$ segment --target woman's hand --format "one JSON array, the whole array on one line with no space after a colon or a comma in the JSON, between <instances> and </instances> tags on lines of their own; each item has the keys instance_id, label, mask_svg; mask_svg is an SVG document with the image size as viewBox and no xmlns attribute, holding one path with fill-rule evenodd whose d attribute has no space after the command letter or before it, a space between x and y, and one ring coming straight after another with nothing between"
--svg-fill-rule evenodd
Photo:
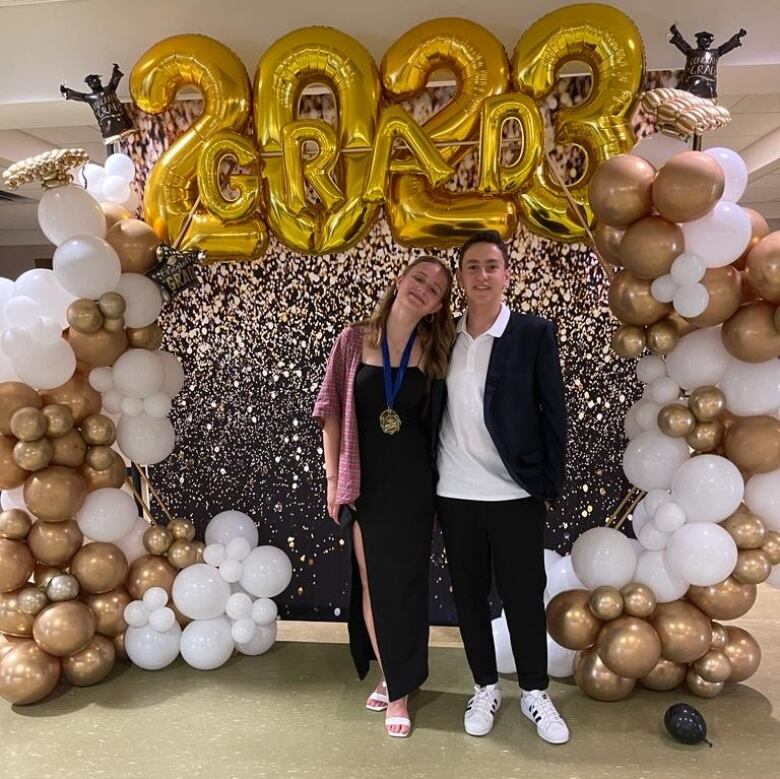
<instances>
[{"instance_id":1,"label":"woman's hand","mask_svg":"<svg viewBox=\"0 0 780 779\"><path fill-rule=\"evenodd\" d=\"M335 523L339 525L339 506L336 501L337 489L337 478L329 478L327 482L327 508L328 514Z\"/></svg>"}]
</instances>

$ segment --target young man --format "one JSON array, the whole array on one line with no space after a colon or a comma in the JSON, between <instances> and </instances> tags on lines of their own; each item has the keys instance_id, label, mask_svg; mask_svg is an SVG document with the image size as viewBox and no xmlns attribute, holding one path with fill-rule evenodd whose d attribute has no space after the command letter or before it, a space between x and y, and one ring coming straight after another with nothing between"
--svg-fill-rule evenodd
<instances>
[{"instance_id":1,"label":"young man","mask_svg":"<svg viewBox=\"0 0 780 779\"><path fill-rule=\"evenodd\" d=\"M466 295L467 311L459 320L446 383L446 399L437 399L444 408L432 409L441 421L438 454L438 517L442 527L462 639L475 683L475 693L468 703L464 719L466 733L479 736L489 733L501 701L488 598L493 574L504 606L521 690L521 712L535 723L539 737L553 744L566 743L570 731L545 691L548 686L545 607L544 535L546 507L560 495L564 474L566 423L564 391L553 324L539 317L510 312L501 298L509 280L508 251L496 232L488 231L476 234L462 246L457 277Z\"/></svg>"}]
</instances>

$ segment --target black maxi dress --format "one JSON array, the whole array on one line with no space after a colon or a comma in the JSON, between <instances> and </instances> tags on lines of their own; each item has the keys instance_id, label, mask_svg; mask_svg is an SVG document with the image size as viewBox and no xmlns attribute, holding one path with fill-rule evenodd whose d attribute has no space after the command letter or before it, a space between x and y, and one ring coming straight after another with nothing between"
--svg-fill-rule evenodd
<instances>
[{"instance_id":1,"label":"black maxi dress","mask_svg":"<svg viewBox=\"0 0 780 779\"><path fill-rule=\"evenodd\" d=\"M427 379L418 368L408 368L394 406L402 421L401 430L392 436L381 431L379 415L386 407L382 367L360 364L355 381L355 395L361 470L361 489L354 516L361 529L364 545L369 594L380 656L390 700L399 699L419 687L428 676L429 613L428 609L429 567L434 510L434 478L430 448L430 429L427 417ZM351 653L361 680L366 676L374 655L362 613L362 593L359 573L353 552L349 629Z\"/></svg>"}]
</instances>

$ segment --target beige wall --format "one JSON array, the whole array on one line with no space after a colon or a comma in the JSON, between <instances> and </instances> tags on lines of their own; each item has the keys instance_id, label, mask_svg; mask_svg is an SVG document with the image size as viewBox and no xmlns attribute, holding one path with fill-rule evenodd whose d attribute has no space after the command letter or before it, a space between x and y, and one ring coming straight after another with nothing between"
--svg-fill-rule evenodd
<instances>
[{"instance_id":1,"label":"beige wall","mask_svg":"<svg viewBox=\"0 0 780 779\"><path fill-rule=\"evenodd\" d=\"M42 245L0 246L0 276L15 279L25 271L36 267L36 260L51 260L55 248L52 244Z\"/></svg>"}]
</instances>

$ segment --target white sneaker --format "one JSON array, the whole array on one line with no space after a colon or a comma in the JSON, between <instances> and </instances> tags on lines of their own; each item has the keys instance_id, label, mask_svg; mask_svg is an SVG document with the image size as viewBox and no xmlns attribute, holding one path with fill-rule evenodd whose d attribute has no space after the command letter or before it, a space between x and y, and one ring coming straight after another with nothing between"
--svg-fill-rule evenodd
<instances>
[{"instance_id":1,"label":"white sneaker","mask_svg":"<svg viewBox=\"0 0 780 779\"><path fill-rule=\"evenodd\" d=\"M500 707L502 698L499 686L496 683L484 686L474 685L475 694L468 703L464 717L464 728L467 733L474 736L484 736L492 730L494 721L494 716Z\"/></svg>"},{"instance_id":2,"label":"white sneaker","mask_svg":"<svg viewBox=\"0 0 780 779\"><path fill-rule=\"evenodd\" d=\"M569 729L546 692L537 690L528 691L522 690L520 703L522 714L535 723L538 735L544 740L552 744L562 744L567 742L570 737Z\"/></svg>"}]
</instances>

